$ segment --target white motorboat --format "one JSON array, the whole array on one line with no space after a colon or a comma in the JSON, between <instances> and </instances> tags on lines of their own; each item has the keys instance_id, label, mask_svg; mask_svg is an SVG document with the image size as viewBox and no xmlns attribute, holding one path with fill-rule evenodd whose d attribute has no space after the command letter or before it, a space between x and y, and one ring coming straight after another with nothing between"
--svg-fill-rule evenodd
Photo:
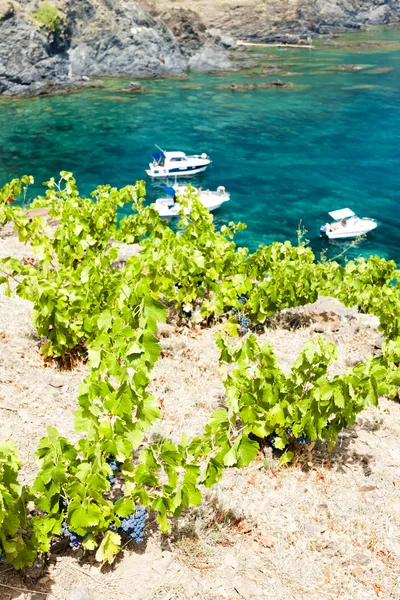
<instances>
[{"instance_id":1,"label":"white motorboat","mask_svg":"<svg viewBox=\"0 0 400 600\"><path fill-rule=\"evenodd\" d=\"M157 211L162 219L169 219L179 216L179 212L182 208L179 202L179 197L187 195L188 191L186 186L176 186L172 187L166 187L162 189L167 193L167 197L158 198L153 206ZM205 190L193 188L200 201L209 211L213 211L219 208L224 203L230 200L230 194L226 192L225 186L219 186L216 191ZM184 210L185 214L189 214L191 209L190 203L190 199L188 205Z\"/></svg>"},{"instance_id":2,"label":"white motorboat","mask_svg":"<svg viewBox=\"0 0 400 600\"><path fill-rule=\"evenodd\" d=\"M151 177L186 176L190 176L204 171L211 163L210 158L204 153L200 155L187 155L183 152L179 151L173 151L167 152L158 147L160 151L152 154L152 160L146 173Z\"/></svg>"},{"instance_id":3,"label":"white motorboat","mask_svg":"<svg viewBox=\"0 0 400 600\"><path fill-rule=\"evenodd\" d=\"M377 227L377 223L375 219L367 218L358 218L351 209L346 208L327 213L334 219L334 223L327 223L320 227L320 234L326 236L330 239L351 238L358 237L367 233L373 230Z\"/></svg>"}]
</instances>

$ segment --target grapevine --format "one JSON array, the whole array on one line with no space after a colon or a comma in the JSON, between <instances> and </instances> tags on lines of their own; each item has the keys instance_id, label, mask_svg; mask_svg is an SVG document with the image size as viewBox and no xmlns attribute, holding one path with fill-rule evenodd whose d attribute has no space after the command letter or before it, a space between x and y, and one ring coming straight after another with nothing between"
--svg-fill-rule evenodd
<instances>
[{"instance_id":1,"label":"grapevine","mask_svg":"<svg viewBox=\"0 0 400 600\"><path fill-rule=\"evenodd\" d=\"M0 558L19 568L32 564L36 556L49 551L54 538L65 536L74 550L95 551L97 560L112 562L125 536L139 544L144 539L145 519L153 510L163 531L168 532L170 519L201 502L203 487L210 487L220 480L225 468L246 466L257 454L262 442L281 452L281 462L290 462L297 447L324 438L333 446L343 428L355 423L356 415L386 392L394 396L400 383L400 293L396 264L376 257L352 261L343 266L333 262L316 262L310 247L277 243L261 247L253 254L235 245L234 234L245 226L231 223L218 230L191 188L181 204L191 203L190 215L182 213L178 230L172 230L151 206L144 206L144 182L118 190L109 186L98 187L89 199L81 197L72 174L62 171L60 181L49 180L45 195L35 199L31 206L45 208L57 224L52 231L44 217L29 218L14 199L26 193L32 177L15 180L0 190L0 224L12 222L21 242L30 243L36 258L32 260L1 259L0 280L8 294L15 293L33 303L33 323L43 339L42 354L64 361L80 349L88 359L89 373L80 386L75 422L79 440L73 444L50 426L36 453L39 467L34 484L27 489L18 483L20 464L15 447L0 443ZM221 373L226 391L226 405L212 413L201 435L191 439L184 434L179 445L161 437L152 443L145 434L161 416L156 400L148 390L153 368L160 355L158 323L164 321L169 307L173 305L190 325L218 323L222 333L217 335ZM334 296L346 304L378 316L385 339L381 356L370 358L339 377L328 377L328 366L336 357L336 347L322 339L307 344L286 376L279 367L273 350L249 331L280 310L314 302L320 293ZM121 266L117 263L119 243L140 243L140 250ZM133 214L118 221L117 210L124 206Z\"/></svg>"}]
</instances>

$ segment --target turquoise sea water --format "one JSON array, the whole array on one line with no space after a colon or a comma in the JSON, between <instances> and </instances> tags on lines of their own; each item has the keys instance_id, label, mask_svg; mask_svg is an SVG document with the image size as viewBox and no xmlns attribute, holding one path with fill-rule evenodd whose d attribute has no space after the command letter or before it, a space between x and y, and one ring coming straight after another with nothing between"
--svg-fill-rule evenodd
<instances>
[{"instance_id":1,"label":"turquoise sea water","mask_svg":"<svg viewBox=\"0 0 400 600\"><path fill-rule=\"evenodd\" d=\"M400 147L400 31L381 31L348 36L340 41L356 46L336 48L319 45L317 50L264 49L265 54L276 54L276 59L262 62L264 70L272 62L290 63L283 69L297 74L281 78L301 85L296 90L264 89L241 92L218 89L219 84L264 82L277 77L260 78L257 69L233 74L193 75L187 80L152 80L142 82L151 92L140 96L120 92L127 82L119 80L106 81L106 89L92 90L69 96L28 100L0 100L0 185L23 174L33 174L38 185L63 169L73 171L83 192L88 194L96 185L104 183L121 186L146 177L144 171L156 143L164 148L209 153L213 160L212 169L192 180L193 184L212 189L224 184L231 193L231 201L214 214L216 222L243 221L249 226L237 239L254 250L261 243L297 239L296 231L300 221L308 231L307 237L318 254L325 247L331 257L343 249L343 242L334 244L319 239L319 227L327 218L327 211L349 206L360 215L378 218L379 226L351 255L377 253L400 261ZM365 67L358 72L336 72L331 67L339 64L359 64ZM159 195L161 183L148 183L148 196L153 200ZM380 39L384 47L364 45Z\"/></svg>"}]
</instances>

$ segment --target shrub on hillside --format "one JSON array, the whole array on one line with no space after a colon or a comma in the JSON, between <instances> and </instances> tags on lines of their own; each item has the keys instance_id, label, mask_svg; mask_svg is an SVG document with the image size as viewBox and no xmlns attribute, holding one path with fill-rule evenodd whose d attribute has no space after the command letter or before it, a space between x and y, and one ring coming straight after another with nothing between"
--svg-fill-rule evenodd
<instances>
[{"instance_id":1,"label":"shrub on hillside","mask_svg":"<svg viewBox=\"0 0 400 600\"><path fill-rule=\"evenodd\" d=\"M64 15L54 6L48 3L43 3L39 8L34 14L35 19L41 26L46 28L54 33L60 28Z\"/></svg>"}]
</instances>

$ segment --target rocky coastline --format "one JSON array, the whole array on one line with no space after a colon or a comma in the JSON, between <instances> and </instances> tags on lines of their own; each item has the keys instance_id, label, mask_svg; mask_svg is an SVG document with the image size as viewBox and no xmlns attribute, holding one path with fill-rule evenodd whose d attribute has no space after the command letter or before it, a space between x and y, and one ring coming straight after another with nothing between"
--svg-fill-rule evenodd
<instances>
[{"instance_id":1,"label":"rocky coastline","mask_svg":"<svg viewBox=\"0 0 400 600\"><path fill-rule=\"evenodd\" d=\"M211 0L196 0L196 9L203 19L206 26L227 31L237 40L245 40L249 42L270 43L276 42L289 43L296 43L299 38L306 39L309 35L313 38L335 34L361 31L371 26L398 23L400 19L400 0L227 0L221 3L215 3ZM179 6L186 7L190 5L191 0L182 0ZM172 6L176 0L165 0L165 6Z\"/></svg>"},{"instance_id":2,"label":"rocky coastline","mask_svg":"<svg viewBox=\"0 0 400 600\"><path fill-rule=\"evenodd\" d=\"M100 76L178 76L189 70L197 71L230 70L233 67L229 59L229 50L236 46L232 37L219 32L210 33L197 14L190 10L169 10L163 17L153 15L138 3L125 0L67 0L59 3L55 9L58 12L50 13L49 22L40 22L35 16L40 3L0 2L0 96L32 97L45 94L68 93L82 87L99 85L93 80ZM52 14L60 16L50 20Z\"/></svg>"},{"instance_id":3,"label":"rocky coastline","mask_svg":"<svg viewBox=\"0 0 400 600\"><path fill-rule=\"evenodd\" d=\"M162 7L155 1L103 0L0 0L0 96L13 97L33 97L42 95L68 93L84 88L99 86L98 78L104 76L154 77L181 76L189 71L226 71L249 67L250 62L232 60L232 51L240 39L261 42L290 42L309 35L318 36L334 31L356 30L369 23L384 23L398 21L400 17L400 0L336 0L332 3L325 0L274 0L256 6L253 0L243 0L224 2L224 7L202 0L196 3L196 13L187 0L183 0L177 8L167 0Z\"/></svg>"}]
</instances>

